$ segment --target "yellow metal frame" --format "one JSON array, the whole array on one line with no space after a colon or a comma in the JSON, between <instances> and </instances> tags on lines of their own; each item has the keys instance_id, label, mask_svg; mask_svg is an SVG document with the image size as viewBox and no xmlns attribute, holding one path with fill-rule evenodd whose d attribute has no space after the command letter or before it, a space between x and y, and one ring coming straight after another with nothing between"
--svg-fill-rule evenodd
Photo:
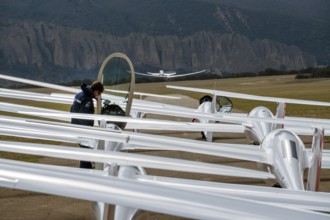
<instances>
[{"instance_id":1,"label":"yellow metal frame","mask_svg":"<svg viewBox=\"0 0 330 220\"><path fill-rule=\"evenodd\" d=\"M125 112L125 116L129 116L130 114L131 107L132 103L133 95L135 87L135 74L133 65L131 61L127 55L123 53L119 52L115 52L115 53L110 54L103 62L100 68L98 75L98 81L102 82L102 79L103 71L107 63L113 58L121 58L125 60L126 60L129 65L131 74L131 78L130 89L128 95L128 99ZM97 106L97 114L100 114L101 112L102 102L101 104L101 99L98 99Z\"/></svg>"}]
</instances>

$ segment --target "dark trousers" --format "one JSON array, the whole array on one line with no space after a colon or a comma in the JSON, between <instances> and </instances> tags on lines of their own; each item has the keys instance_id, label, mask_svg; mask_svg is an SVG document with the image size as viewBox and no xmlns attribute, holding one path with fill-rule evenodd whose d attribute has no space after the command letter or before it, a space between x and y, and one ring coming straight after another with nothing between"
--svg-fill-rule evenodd
<instances>
[{"instance_id":1,"label":"dark trousers","mask_svg":"<svg viewBox=\"0 0 330 220\"><path fill-rule=\"evenodd\" d=\"M81 168L90 169L94 168L92 166L92 163L88 161L80 161L80 166L79 167ZM80 148L84 148L91 149L88 147L83 145L80 145L79 144Z\"/></svg>"}]
</instances>

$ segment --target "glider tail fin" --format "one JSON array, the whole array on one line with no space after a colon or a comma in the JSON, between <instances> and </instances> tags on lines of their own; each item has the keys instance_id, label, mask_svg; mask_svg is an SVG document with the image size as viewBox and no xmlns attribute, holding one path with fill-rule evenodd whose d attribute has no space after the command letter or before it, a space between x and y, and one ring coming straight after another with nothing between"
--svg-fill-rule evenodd
<instances>
[{"instance_id":1,"label":"glider tail fin","mask_svg":"<svg viewBox=\"0 0 330 220\"><path fill-rule=\"evenodd\" d=\"M321 163L322 159L323 141L324 130L321 128L315 128L314 133L312 145L312 154L310 160L310 167L308 173L307 184L306 189L310 191L318 191L319 183L320 179Z\"/></svg>"},{"instance_id":2,"label":"glider tail fin","mask_svg":"<svg viewBox=\"0 0 330 220\"><path fill-rule=\"evenodd\" d=\"M285 117L286 107L286 103L282 102L278 102L277 104L277 108L275 117L277 118L281 118L284 119ZM284 124L274 124L273 126L273 130L277 129L284 128Z\"/></svg>"},{"instance_id":3,"label":"glider tail fin","mask_svg":"<svg viewBox=\"0 0 330 220\"><path fill-rule=\"evenodd\" d=\"M217 107L216 105L217 103L217 96L214 94L212 98L211 113L213 113L213 114L217 112L217 108L216 110Z\"/></svg>"},{"instance_id":4,"label":"glider tail fin","mask_svg":"<svg viewBox=\"0 0 330 220\"><path fill-rule=\"evenodd\" d=\"M210 113L214 114L215 113L217 112L216 107L216 100L217 96L214 94L212 98ZM205 137L205 138L208 142L212 142L213 140L213 132L211 131L205 131L203 132ZM212 120L208 120L208 123L214 123L214 121Z\"/></svg>"}]
</instances>

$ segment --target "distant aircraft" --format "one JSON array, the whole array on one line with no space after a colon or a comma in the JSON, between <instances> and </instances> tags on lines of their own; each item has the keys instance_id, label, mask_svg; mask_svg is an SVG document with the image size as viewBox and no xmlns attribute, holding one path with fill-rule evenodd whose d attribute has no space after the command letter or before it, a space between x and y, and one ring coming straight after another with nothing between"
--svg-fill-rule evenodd
<instances>
[{"instance_id":1,"label":"distant aircraft","mask_svg":"<svg viewBox=\"0 0 330 220\"><path fill-rule=\"evenodd\" d=\"M147 76L158 77L169 79L170 78L177 77L181 77L191 75L202 73L206 71L207 70L203 70L195 72L188 73L184 74L178 74L177 76L175 71L168 71L160 70L160 71L156 73L152 72L143 73L135 72L135 74Z\"/></svg>"}]
</instances>

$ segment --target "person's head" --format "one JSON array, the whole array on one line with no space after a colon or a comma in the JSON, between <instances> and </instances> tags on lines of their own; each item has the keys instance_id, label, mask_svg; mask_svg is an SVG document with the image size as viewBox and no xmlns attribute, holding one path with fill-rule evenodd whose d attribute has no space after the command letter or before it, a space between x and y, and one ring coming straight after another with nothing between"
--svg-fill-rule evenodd
<instances>
[{"instance_id":1,"label":"person's head","mask_svg":"<svg viewBox=\"0 0 330 220\"><path fill-rule=\"evenodd\" d=\"M91 85L91 90L92 88L93 93L95 96L96 97L100 95L102 92L103 94L104 88L104 87L102 83L98 81L94 81Z\"/></svg>"}]
</instances>

